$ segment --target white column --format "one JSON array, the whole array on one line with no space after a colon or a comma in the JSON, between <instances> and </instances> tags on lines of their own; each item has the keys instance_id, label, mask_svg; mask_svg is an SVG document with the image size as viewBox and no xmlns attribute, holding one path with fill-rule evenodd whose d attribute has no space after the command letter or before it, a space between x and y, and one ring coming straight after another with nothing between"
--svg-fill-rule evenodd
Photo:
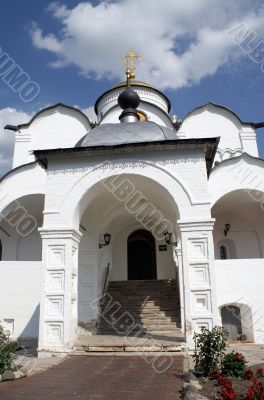
<instances>
[{"instance_id":1,"label":"white column","mask_svg":"<svg viewBox=\"0 0 264 400\"><path fill-rule=\"evenodd\" d=\"M38 347L40 356L49 351L63 353L67 351L72 347L78 322L78 292L78 247L81 236L81 233L72 229L45 229L41 228L40 232L42 239L42 272L39 333L39 343Z\"/></svg>"},{"instance_id":2,"label":"white column","mask_svg":"<svg viewBox=\"0 0 264 400\"><path fill-rule=\"evenodd\" d=\"M185 331L187 347L192 349L193 345L193 336L194 332L200 331L202 327L209 329L218 324L218 317L215 282L214 261L214 250L212 232L214 223L214 219L209 220L195 221L178 221L179 228L181 233L182 263L182 283L184 303Z\"/></svg>"}]
</instances>

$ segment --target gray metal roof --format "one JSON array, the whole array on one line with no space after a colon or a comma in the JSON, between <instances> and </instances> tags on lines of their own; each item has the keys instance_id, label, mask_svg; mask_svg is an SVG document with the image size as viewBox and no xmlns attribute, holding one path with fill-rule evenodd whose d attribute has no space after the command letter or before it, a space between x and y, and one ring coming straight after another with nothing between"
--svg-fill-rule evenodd
<instances>
[{"instance_id":1,"label":"gray metal roof","mask_svg":"<svg viewBox=\"0 0 264 400\"><path fill-rule=\"evenodd\" d=\"M160 126L153 122L147 121L142 122L106 124L102 124L89 131L86 136L79 141L75 147L109 146L132 143L155 142L157 141L176 140L176 130Z\"/></svg>"}]
</instances>

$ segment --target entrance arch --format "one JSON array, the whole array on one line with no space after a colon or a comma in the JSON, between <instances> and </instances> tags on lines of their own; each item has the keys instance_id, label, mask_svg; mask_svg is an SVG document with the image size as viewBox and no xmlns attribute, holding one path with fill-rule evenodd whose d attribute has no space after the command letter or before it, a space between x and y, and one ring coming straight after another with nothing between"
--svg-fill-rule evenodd
<instances>
[{"instance_id":1,"label":"entrance arch","mask_svg":"<svg viewBox=\"0 0 264 400\"><path fill-rule=\"evenodd\" d=\"M156 257L155 240L153 236L149 231L142 229L137 230L130 234L127 241L128 267L128 280L144 280L157 279Z\"/></svg>"},{"instance_id":2,"label":"entrance arch","mask_svg":"<svg viewBox=\"0 0 264 400\"><path fill-rule=\"evenodd\" d=\"M226 306L223 306L221 310L222 326L227 330L228 334L228 339L231 340L237 340L240 336L242 333L241 315L240 308L235 305L230 305Z\"/></svg>"}]
</instances>

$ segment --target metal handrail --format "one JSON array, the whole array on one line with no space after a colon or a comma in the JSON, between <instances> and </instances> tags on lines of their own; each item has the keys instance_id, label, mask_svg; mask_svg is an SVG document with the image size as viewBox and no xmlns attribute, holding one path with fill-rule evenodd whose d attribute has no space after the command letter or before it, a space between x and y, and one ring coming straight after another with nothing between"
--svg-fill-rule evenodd
<instances>
[{"instance_id":1,"label":"metal handrail","mask_svg":"<svg viewBox=\"0 0 264 400\"><path fill-rule=\"evenodd\" d=\"M103 298L105 294L107 287L107 282L109 274L110 268L110 262L108 262L105 273L103 288L102 293L101 299L101 303L102 305Z\"/></svg>"}]
</instances>

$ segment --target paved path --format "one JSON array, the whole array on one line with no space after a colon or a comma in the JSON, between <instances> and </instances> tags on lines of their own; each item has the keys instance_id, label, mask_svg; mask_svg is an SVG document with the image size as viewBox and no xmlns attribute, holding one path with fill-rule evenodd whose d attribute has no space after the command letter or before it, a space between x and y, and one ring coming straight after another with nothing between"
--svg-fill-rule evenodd
<instances>
[{"instance_id":1,"label":"paved path","mask_svg":"<svg viewBox=\"0 0 264 400\"><path fill-rule=\"evenodd\" d=\"M236 344L230 344L230 351L233 350L237 352L241 352L244 355L248 362L248 366L250 367L256 365L254 366L263 367L264 365L264 345L255 344L243 343L238 343Z\"/></svg>"},{"instance_id":2,"label":"paved path","mask_svg":"<svg viewBox=\"0 0 264 400\"><path fill-rule=\"evenodd\" d=\"M105 356L85 356L69 358L57 366L53 367L46 371L29 377L14 381L0 383L0 400L66 400L70 399L83 400L164 400L176 400L180 398L180 391L182 385L181 374L183 366L183 359L181 356L171 357L162 357L154 363L154 367L143 358L138 356L119 357ZM160 371L168 366L169 359L172 363L166 371L162 373L158 373L155 369Z\"/></svg>"}]
</instances>

